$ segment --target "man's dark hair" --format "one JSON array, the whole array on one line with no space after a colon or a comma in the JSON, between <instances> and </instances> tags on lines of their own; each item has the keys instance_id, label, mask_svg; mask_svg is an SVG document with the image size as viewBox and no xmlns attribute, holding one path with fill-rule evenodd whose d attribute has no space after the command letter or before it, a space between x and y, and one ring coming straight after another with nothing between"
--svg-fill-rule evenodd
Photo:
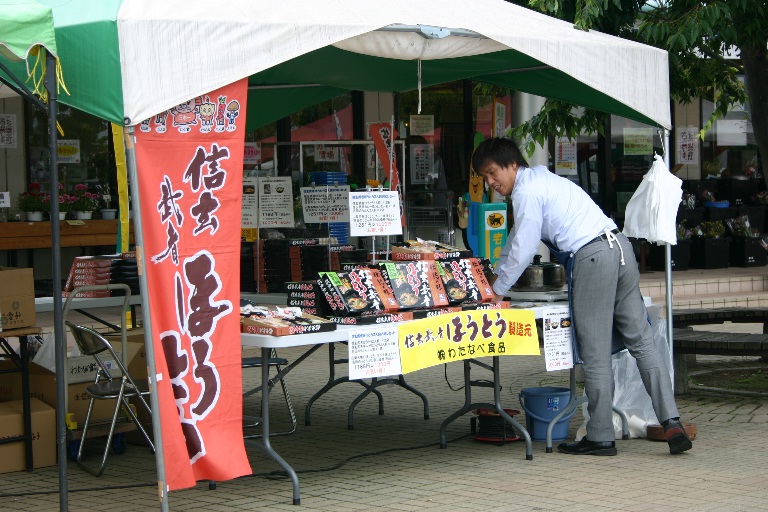
<instances>
[{"instance_id":1,"label":"man's dark hair","mask_svg":"<svg viewBox=\"0 0 768 512\"><path fill-rule=\"evenodd\" d=\"M529 167L528 163L523 156L521 151L517 145L513 140L505 138L491 138L484 141L477 147L472 156L471 163L473 169L477 172L490 162L494 162L502 167L506 167L516 162L518 166Z\"/></svg>"}]
</instances>

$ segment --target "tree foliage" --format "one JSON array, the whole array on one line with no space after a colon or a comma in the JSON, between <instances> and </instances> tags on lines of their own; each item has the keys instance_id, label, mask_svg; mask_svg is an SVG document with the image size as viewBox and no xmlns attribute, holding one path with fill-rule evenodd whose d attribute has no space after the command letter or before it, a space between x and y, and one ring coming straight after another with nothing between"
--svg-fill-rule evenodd
<instances>
[{"instance_id":1,"label":"tree foliage","mask_svg":"<svg viewBox=\"0 0 768 512\"><path fill-rule=\"evenodd\" d=\"M712 116L705 121L701 137L712 127L715 120L726 115L732 106L749 102L752 123L759 152L764 160L768 154L768 8L768 0L658 0L651 2L631 0L521 0L512 2L573 23L575 27L584 30L592 29L651 45L668 51L670 70L670 90L673 100L684 104L701 98L711 100L715 106ZM540 113L515 131L513 135L527 141L526 148L534 141L541 143L552 134L576 136L580 129L596 128L592 124L601 118L585 110L588 119L569 120L576 115L572 105L548 100ZM722 55L736 51L741 59L727 59ZM740 81L739 75L745 76L745 82ZM768 182L768 173L763 170Z\"/></svg>"}]
</instances>

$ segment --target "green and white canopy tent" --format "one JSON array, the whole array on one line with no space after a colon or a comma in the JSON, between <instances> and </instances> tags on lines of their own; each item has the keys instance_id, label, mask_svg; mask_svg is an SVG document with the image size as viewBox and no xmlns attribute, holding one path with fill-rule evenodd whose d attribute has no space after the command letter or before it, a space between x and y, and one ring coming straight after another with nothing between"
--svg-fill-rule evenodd
<instances>
[{"instance_id":1,"label":"green and white canopy tent","mask_svg":"<svg viewBox=\"0 0 768 512\"><path fill-rule=\"evenodd\" d=\"M38 0L53 9L56 41L69 93L59 99L63 103L120 125L133 126L181 103L246 77L250 84L247 119L249 127L257 127L347 90L399 92L460 79L473 79L604 111L667 129L671 128L667 53L661 50L604 34L577 30L572 25L501 0L390 0L386 2L351 0L230 0L223 2L212 0ZM129 156L130 182L135 183L136 169ZM140 215L136 220L138 242L142 239ZM168 508L163 495L162 509Z\"/></svg>"},{"instance_id":2,"label":"green and white canopy tent","mask_svg":"<svg viewBox=\"0 0 768 512\"><path fill-rule=\"evenodd\" d=\"M383 3L337 0L314 2L307 0L230 0L224 4L211 0L188 1L114 0L39 0L53 7L57 41L71 95L60 101L115 123L133 125L191 98L248 76L254 90L249 98L251 123L265 123L343 90L399 92L417 89L420 61L422 86L469 78L609 112L654 125L670 128L667 55L664 51L605 34L576 30L572 25L500 0L394 0Z\"/></svg>"},{"instance_id":3,"label":"green and white canopy tent","mask_svg":"<svg viewBox=\"0 0 768 512\"><path fill-rule=\"evenodd\" d=\"M53 15L50 7L42 5L34 0L0 0L0 98L21 95L38 105L42 105L32 93L24 66L33 66L36 58L45 59L45 51L55 57L56 53L56 42L54 34ZM22 75L16 75L6 65L11 62L20 62L19 68L25 71Z\"/></svg>"}]
</instances>

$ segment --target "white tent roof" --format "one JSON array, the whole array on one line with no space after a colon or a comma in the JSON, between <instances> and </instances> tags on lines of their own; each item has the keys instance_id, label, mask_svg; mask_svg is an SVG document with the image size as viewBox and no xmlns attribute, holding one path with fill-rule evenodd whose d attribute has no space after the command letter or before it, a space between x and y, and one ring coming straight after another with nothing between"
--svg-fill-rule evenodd
<instances>
[{"instance_id":1,"label":"white tent roof","mask_svg":"<svg viewBox=\"0 0 768 512\"><path fill-rule=\"evenodd\" d=\"M671 126L670 119L667 53L661 50L597 32L579 31L570 24L500 0L390 0L381 3L355 0L326 0L322 2L306 0L228 0L224 3L211 0L124 0L117 17L125 116L135 123L191 98L329 45L355 52L405 59L440 59L512 49L563 72L589 87L602 92L667 128ZM468 31L486 38L453 36L442 39L426 39L414 33L373 32L392 25L423 25Z\"/></svg>"}]
</instances>

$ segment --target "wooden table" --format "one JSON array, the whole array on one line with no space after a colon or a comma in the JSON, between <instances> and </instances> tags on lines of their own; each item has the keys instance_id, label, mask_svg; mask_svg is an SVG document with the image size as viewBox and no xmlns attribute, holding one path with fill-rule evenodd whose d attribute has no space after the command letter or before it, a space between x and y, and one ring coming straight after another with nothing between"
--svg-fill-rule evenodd
<instances>
[{"instance_id":1,"label":"wooden table","mask_svg":"<svg viewBox=\"0 0 768 512\"><path fill-rule=\"evenodd\" d=\"M24 441L26 466L27 471L33 471L33 463L31 413L27 345L29 336L39 334L43 331L40 327L34 326L0 331L0 358L11 360L15 367L3 370L3 372L22 372L23 435L0 439L0 444L12 442ZM19 337L19 353L17 354L6 340L10 337Z\"/></svg>"},{"instance_id":2,"label":"wooden table","mask_svg":"<svg viewBox=\"0 0 768 512\"><path fill-rule=\"evenodd\" d=\"M118 220L69 220L60 222L60 247L115 246L117 241L118 227ZM0 250L12 250L52 248L51 221L42 221L40 222L8 222L0 224ZM131 226L129 243L134 243L133 230Z\"/></svg>"}]
</instances>

